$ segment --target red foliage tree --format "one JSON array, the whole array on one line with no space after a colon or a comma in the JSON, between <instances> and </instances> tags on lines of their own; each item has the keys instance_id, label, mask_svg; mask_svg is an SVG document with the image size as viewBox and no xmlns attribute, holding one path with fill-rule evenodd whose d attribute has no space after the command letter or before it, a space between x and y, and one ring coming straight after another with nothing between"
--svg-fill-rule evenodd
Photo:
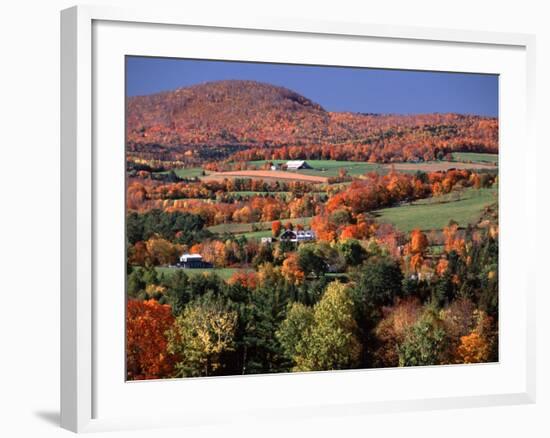
<instances>
[{"instance_id":1,"label":"red foliage tree","mask_svg":"<svg viewBox=\"0 0 550 438\"><path fill-rule=\"evenodd\" d=\"M174 320L170 306L159 304L157 300L141 301L130 300L127 305L126 333L127 376L129 380L155 379L170 377L173 369L174 358L167 353L167 339L164 333L173 326Z\"/></svg>"},{"instance_id":2,"label":"red foliage tree","mask_svg":"<svg viewBox=\"0 0 550 438\"><path fill-rule=\"evenodd\" d=\"M281 221L277 220L277 221L272 222L271 231L272 229L272 235L273 237L277 237L280 235L282 228L282 226Z\"/></svg>"}]
</instances>

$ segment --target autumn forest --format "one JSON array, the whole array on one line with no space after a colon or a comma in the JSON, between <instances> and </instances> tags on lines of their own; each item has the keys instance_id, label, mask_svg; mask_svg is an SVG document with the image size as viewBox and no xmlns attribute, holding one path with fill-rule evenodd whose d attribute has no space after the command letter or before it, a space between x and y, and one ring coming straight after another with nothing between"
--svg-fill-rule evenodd
<instances>
[{"instance_id":1,"label":"autumn forest","mask_svg":"<svg viewBox=\"0 0 550 438\"><path fill-rule=\"evenodd\" d=\"M413 114L331 111L297 92L259 80L218 80L127 98L126 155L126 242L127 254L126 371L129 380L478 363L498 361L498 117L445 111Z\"/></svg>"}]
</instances>

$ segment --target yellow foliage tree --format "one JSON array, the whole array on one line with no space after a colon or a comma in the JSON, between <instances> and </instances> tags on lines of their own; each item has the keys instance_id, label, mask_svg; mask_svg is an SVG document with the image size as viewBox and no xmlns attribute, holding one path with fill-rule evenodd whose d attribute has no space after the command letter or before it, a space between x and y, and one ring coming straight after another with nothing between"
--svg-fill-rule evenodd
<instances>
[{"instance_id":1,"label":"yellow foliage tree","mask_svg":"<svg viewBox=\"0 0 550 438\"><path fill-rule=\"evenodd\" d=\"M237 312L229 310L220 300L214 300L194 303L185 308L183 314L176 318L173 328L168 333L168 352L180 357L175 366L178 377L197 376L208 376L220 369L222 365L220 355L224 352L234 350L234 341L237 324Z\"/></svg>"}]
</instances>

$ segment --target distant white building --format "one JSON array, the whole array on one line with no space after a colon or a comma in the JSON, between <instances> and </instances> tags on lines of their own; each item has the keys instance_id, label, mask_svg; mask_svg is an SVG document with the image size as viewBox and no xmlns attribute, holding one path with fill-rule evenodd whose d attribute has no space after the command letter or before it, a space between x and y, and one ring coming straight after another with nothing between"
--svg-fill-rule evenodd
<instances>
[{"instance_id":1,"label":"distant white building","mask_svg":"<svg viewBox=\"0 0 550 438\"><path fill-rule=\"evenodd\" d=\"M286 230L281 234L280 239L281 241L285 241L297 243L311 241L315 240L316 236L313 230Z\"/></svg>"},{"instance_id":2,"label":"distant white building","mask_svg":"<svg viewBox=\"0 0 550 438\"><path fill-rule=\"evenodd\" d=\"M204 261L200 254L191 254L185 253L180 256L180 261L179 266L185 268L191 269L198 268L210 268L213 266L209 263Z\"/></svg>"},{"instance_id":3,"label":"distant white building","mask_svg":"<svg viewBox=\"0 0 550 438\"><path fill-rule=\"evenodd\" d=\"M273 242L273 238L268 236L269 237L261 237L261 243L264 244L271 243Z\"/></svg>"},{"instance_id":4,"label":"distant white building","mask_svg":"<svg viewBox=\"0 0 550 438\"><path fill-rule=\"evenodd\" d=\"M193 254L185 253L180 256L180 262L185 263L193 261L202 261L202 256L199 254Z\"/></svg>"},{"instance_id":5,"label":"distant white building","mask_svg":"<svg viewBox=\"0 0 550 438\"><path fill-rule=\"evenodd\" d=\"M286 163L287 170L294 170L307 169L311 169L311 167L306 161L302 160L291 160Z\"/></svg>"},{"instance_id":6,"label":"distant white building","mask_svg":"<svg viewBox=\"0 0 550 438\"><path fill-rule=\"evenodd\" d=\"M272 163L270 167L270 169L275 171L276 170L280 170L281 166L280 165L276 163Z\"/></svg>"}]
</instances>

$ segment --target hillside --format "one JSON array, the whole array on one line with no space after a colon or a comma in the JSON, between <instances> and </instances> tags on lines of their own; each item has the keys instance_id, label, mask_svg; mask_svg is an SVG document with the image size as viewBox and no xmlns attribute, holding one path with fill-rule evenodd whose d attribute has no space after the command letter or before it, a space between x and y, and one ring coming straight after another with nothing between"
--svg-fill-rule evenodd
<instances>
[{"instance_id":1,"label":"hillside","mask_svg":"<svg viewBox=\"0 0 550 438\"><path fill-rule=\"evenodd\" d=\"M322 107L306 98L288 89L267 84L250 81L222 81L202 84L147 96L129 98L127 116L129 141L139 143L157 143L165 145L198 144L255 144L268 142L279 143L293 143L300 140L309 140L312 135L325 134L329 121L329 115Z\"/></svg>"},{"instance_id":2,"label":"hillside","mask_svg":"<svg viewBox=\"0 0 550 438\"><path fill-rule=\"evenodd\" d=\"M259 82L231 80L201 84L146 96L130 97L127 103L127 142L129 156L136 158L195 163L225 159L234 154L237 159L266 159L266 149L279 151L283 147L296 148L291 152L284 152L285 158L300 155L300 150L310 149L309 157L322 158L320 148L332 148L331 154L344 153L339 159L358 159L378 161L433 159L439 151L449 151L498 152L498 120L493 118L453 114L401 115L384 115L328 112L318 104L289 89Z\"/></svg>"}]
</instances>

